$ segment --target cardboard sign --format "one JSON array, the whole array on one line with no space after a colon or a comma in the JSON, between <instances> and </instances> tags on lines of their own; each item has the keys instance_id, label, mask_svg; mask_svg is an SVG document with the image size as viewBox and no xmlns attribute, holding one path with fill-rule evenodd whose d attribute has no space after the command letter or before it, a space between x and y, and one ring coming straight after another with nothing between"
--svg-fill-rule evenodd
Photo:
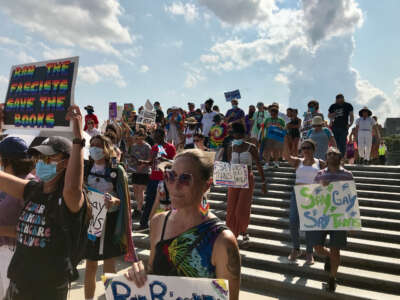
<instances>
[{"instance_id":1,"label":"cardboard sign","mask_svg":"<svg viewBox=\"0 0 400 300\"><path fill-rule=\"evenodd\" d=\"M286 130L280 128L276 126L269 126L267 130L267 138L270 139L275 140L280 142L284 142L284 138L286 134Z\"/></svg>"},{"instance_id":2,"label":"cardboard sign","mask_svg":"<svg viewBox=\"0 0 400 300\"><path fill-rule=\"evenodd\" d=\"M123 120L128 121L129 118L131 113L134 109L134 107L132 103L125 103L123 109Z\"/></svg>"},{"instance_id":3,"label":"cardboard sign","mask_svg":"<svg viewBox=\"0 0 400 300\"><path fill-rule=\"evenodd\" d=\"M123 106L117 105L117 119L120 120L122 119L123 111Z\"/></svg>"},{"instance_id":4,"label":"cardboard sign","mask_svg":"<svg viewBox=\"0 0 400 300\"><path fill-rule=\"evenodd\" d=\"M74 91L79 59L78 57L71 57L62 59L30 63L31 64L15 65L11 67L10 78L6 96L4 111L4 128L9 129L36 129L40 128L55 129L61 131L72 131L70 124L65 118L68 109L74 102Z\"/></svg>"},{"instance_id":5,"label":"cardboard sign","mask_svg":"<svg viewBox=\"0 0 400 300\"><path fill-rule=\"evenodd\" d=\"M117 118L117 103L115 102L110 102L109 105L109 120L113 120Z\"/></svg>"},{"instance_id":6,"label":"cardboard sign","mask_svg":"<svg viewBox=\"0 0 400 300\"><path fill-rule=\"evenodd\" d=\"M234 99L241 99L240 91L238 90L233 90L235 91L225 92L224 94L227 102L231 102Z\"/></svg>"},{"instance_id":7,"label":"cardboard sign","mask_svg":"<svg viewBox=\"0 0 400 300\"><path fill-rule=\"evenodd\" d=\"M238 188L249 188L248 173L248 169L247 165L239 164L231 164L226 162L218 161L214 161L214 168L213 179L214 185L219 186L224 186Z\"/></svg>"},{"instance_id":8,"label":"cardboard sign","mask_svg":"<svg viewBox=\"0 0 400 300\"><path fill-rule=\"evenodd\" d=\"M99 237L101 237L106 219L107 209L105 206L104 198L104 194L100 192L95 189L88 187L88 199L91 205L92 211L92 218L90 221L88 231L88 236L90 240L94 240Z\"/></svg>"},{"instance_id":9,"label":"cardboard sign","mask_svg":"<svg viewBox=\"0 0 400 300\"><path fill-rule=\"evenodd\" d=\"M124 275L114 277L114 278L106 282L106 296L107 300L120 300L124 299L135 300L144 300L167 299L176 300L180 299L205 300L229 300L229 290L228 281L220 279L197 278L166 276L147 275L147 281L142 288L137 288L134 283L126 279Z\"/></svg>"},{"instance_id":10,"label":"cardboard sign","mask_svg":"<svg viewBox=\"0 0 400 300\"><path fill-rule=\"evenodd\" d=\"M303 185L299 185L295 186L296 198L300 221L300 230L305 231L328 230L361 230L361 221L356 189L354 181L340 181L330 183L327 187L319 184Z\"/></svg>"}]
</instances>

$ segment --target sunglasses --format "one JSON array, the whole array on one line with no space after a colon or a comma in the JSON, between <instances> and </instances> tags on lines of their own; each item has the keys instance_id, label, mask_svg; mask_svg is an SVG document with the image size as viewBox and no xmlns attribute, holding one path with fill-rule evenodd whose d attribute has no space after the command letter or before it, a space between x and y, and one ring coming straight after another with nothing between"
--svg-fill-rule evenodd
<instances>
[{"instance_id":1,"label":"sunglasses","mask_svg":"<svg viewBox=\"0 0 400 300\"><path fill-rule=\"evenodd\" d=\"M310 146L304 146L300 148L303 150L310 150L314 149Z\"/></svg>"},{"instance_id":2,"label":"sunglasses","mask_svg":"<svg viewBox=\"0 0 400 300\"><path fill-rule=\"evenodd\" d=\"M192 175L187 173L183 173L178 176L174 171L169 170L165 170L165 176L164 180L169 184L174 184L177 180L178 184L185 186L190 186L190 185L192 181L193 177Z\"/></svg>"}]
</instances>

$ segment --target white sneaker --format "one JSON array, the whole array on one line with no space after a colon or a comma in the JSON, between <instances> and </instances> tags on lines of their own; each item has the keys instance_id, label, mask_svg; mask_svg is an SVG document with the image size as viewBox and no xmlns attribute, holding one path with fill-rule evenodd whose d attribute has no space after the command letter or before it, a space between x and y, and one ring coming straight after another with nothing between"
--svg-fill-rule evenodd
<instances>
[{"instance_id":1,"label":"white sneaker","mask_svg":"<svg viewBox=\"0 0 400 300\"><path fill-rule=\"evenodd\" d=\"M278 162L274 162L274 168L279 168L279 163Z\"/></svg>"}]
</instances>

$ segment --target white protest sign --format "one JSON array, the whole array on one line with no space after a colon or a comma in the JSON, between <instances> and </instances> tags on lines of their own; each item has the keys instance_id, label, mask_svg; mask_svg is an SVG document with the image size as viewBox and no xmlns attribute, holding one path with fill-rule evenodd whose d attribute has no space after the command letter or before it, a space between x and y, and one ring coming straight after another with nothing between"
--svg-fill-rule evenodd
<instances>
[{"instance_id":1,"label":"white protest sign","mask_svg":"<svg viewBox=\"0 0 400 300\"><path fill-rule=\"evenodd\" d=\"M88 190L88 199L91 205L92 213L92 218L90 221L88 231L89 239L94 239L101 236L105 222L107 212L107 208L105 207L104 198L104 194L96 190L89 187Z\"/></svg>"},{"instance_id":2,"label":"white protest sign","mask_svg":"<svg viewBox=\"0 0 400 300\"><path fill-rule=\"evenodd\" d=\"M229 298L228 281L219 279L195 278L183 277L165 276L147 275L147 281L142 288L137 288L134 283L126 279L125 276L121 275L112 279L106 287L106 296L107 300L120 300L124 299L135 300L144 300L167 299L181 300L185 299L200 300L228 300Z\"/></svg>"},{"instance_id":3,"label":"white protest sign","mask_svg":"<svg viewBox=\"0 0 400 300\"><path fill-rule=\"evenodd\" d=\"M356 189L354 181L339 181L330 183L327 187L319 184L303 185L299 185L295 186L296 198L300 222L300 230L305 231L332 230L361 230L361 221Z\"/></svg>"},{"instance_id":4,"label":"white protest sign","mask_svg":"<svg viewBox=\"0 0 400 300\"><path fill-rule=\"evenodd\" d=\"M142 124L154 124L156 119L156 112L152 111L150 111L142 110L139 114L137 119L137 123Z\"/></svg>"},{"instance_id":5,"label":"white protest sign","mask_svg":"<svg viewBox=\"0 0 400 300\"><path fill-rule=\"evenodd\" d=\"M218 161L214 161L214 168L213 179L214 185L219 186L224 186L238 188L249 188L248 173L248 169L247 165L239 164L231 164L226 162Z\"/></svg>"}]
</instances>

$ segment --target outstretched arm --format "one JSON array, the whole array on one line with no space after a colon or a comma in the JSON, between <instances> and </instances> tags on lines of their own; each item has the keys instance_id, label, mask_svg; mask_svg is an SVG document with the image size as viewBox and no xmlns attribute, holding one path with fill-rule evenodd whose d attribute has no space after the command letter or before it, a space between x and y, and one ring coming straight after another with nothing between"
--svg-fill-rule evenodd
<instances>
[{"instance_id":1,"label":"outstretched arm","mask_svg":"<svg viewBox=\"0 0 400 300\"><path fill-rule=\"evenodd\" d=\"M66 205L71 212L74 213L78 212L82 206L84 201L83 190L83 147L77 144L73 144L72 150L68 162L65 178L65 182L63 191L63 195ZM83 139L82 126L82 116L79 107L73 104L68 110L67 116L67 120L70 120L73 124L73 130L74 138Z\"/></svg>"}]
</instances>

